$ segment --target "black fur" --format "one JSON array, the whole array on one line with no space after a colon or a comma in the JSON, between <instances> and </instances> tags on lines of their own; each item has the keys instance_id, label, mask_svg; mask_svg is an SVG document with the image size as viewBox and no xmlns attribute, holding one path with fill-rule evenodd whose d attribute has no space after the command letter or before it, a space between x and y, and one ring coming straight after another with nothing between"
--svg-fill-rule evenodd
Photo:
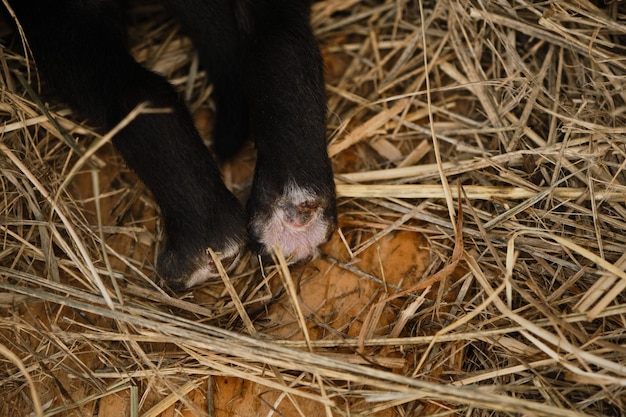
<instances>
[{"instance_id":1,"label":"black fur","mask_svg":"<svg viewBox=\"0 0 626 417\"><path fill-rule=\"evenodd\" d=\"M248 136L254 137L258 152L253 189L245 211L223 184L217 165L195 130L190 114L172 87L161 77L143 68L130 56L117 2L112 0L11 0L10 4L23 28L41 74L56 94L103 131L111 129L138 104L148 102L151 107L172 109L167 113L141 115L114 137L113 143L127 163L150 189L162 211L167 238L165 248L158 261L158 272L172 287L183 288L200 283L216 272L207 251L209 247L222 254L223 262L234 264L249 235L254 249L261 254L271 251L270 242L290 242L291 236L309 232L305 223L312 217L325 232L324 238L306 244L316 246L329 236L336 223L335 198L332 172L326 151L325 134L326 109L321 57L309 23L309 2L299 0L163 0L164 4L178 17L194 40L202 61L214 84L214 99L216 103L215 150L223 159L233 156ZM284 218L285 228L284 236L268 238L265 223ZM306 201L291 201L288 189L305 190ZM292 253L296 259L307 257L312 248L301 248Z\"/></svg>"}]
</instances>

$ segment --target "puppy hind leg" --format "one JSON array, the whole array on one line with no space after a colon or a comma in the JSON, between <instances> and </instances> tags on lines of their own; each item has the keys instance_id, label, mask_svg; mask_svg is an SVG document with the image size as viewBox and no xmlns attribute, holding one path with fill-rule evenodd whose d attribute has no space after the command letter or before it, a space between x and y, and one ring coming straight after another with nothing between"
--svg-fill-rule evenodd
<instances>
[{"instance_id":1,"label":"puppy hind leg","mask_svg":"<svg viewBox=\"0 0 626 417\"><path fill-rule=\"evenodd\" d=\"M216 106L215 124L213 129L214 149L219 158L228 159L234 156L248 138L250 129L248 104L242 78L243 54L242 56L240 29L235 18L234 0L215 0L199 2L192 0L163 0L164 4L178 17L193 40L199 54L201 63L207 70L214 87L213 96Z\"/></svg>"},{"instance_id":2,"label":"puppy hind leg","mask_svg":"<svg viewBox=\"0 0 626 417\"><path fill-rule=\"evenodd\" d=\"M207 252L208 247L221 254L227 263L235 260L245 241L245 220L243 210L238 202L222 183L217 166L195 129L191 117L175 91L163 78L143 68L133 60L126 48L124 31L119 23L116 2L89 2L70 0L16 0L11 3L24 30L42 76L60 98L99 126L102 131L108 131L140 103L149 102L151 107L169 109L165 113L139 115L112 140L125 160L152 192L162 211L167 239L165 249L158 260L158 273L174 287L183 288L198 284L217 273Z\"/></svg>"},{"instance_id":3,"label":"puppy hind leg","mask_svg":"<svg viewBox=\"0 0 626 417\"><path fill-rule=\"evenodd\" d=\"M239 25L245 29L243 47L244 58L244 81L250 107L252 133L256 144L258 155L252 192L247 208L249 219L248 226L254 248L261 253L268 254L276 244L294 261L305 260L317 254L317 247L327 239L336 225L336 205L333 175L326 148L326 108L322 59L309 22L309 1L280 0L268 1L258 0L249 2L237 1Z\"/></svg>"}]
</instances>

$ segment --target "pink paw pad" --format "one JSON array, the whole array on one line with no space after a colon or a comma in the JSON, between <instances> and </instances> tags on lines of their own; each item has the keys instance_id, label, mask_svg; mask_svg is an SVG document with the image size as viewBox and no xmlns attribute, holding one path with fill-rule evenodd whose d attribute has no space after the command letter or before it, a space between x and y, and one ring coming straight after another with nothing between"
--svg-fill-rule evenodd
<instances>
[{"instance_id":1,"label":"pink paw pad","mask_svg":"<svg viewBox=\"0 0 626 417\"><path fill-rule=\"evenodd\" d=\"M318 246L326 241L332 227L332 221L324 216L325 201L314 193L308 190L295 186L290 186L277 201L268 220L262 224L258 222L253 223L259 241L264 247L266 253L270 253L274 247L279 246L285 256L292 263L308 260L318 255Z\"/></svg>"}]
</instances>

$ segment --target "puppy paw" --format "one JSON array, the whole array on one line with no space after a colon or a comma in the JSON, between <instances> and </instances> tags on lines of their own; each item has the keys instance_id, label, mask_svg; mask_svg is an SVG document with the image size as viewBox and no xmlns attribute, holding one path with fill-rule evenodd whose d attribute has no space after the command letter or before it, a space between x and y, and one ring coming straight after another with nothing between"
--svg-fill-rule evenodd
<instances>
[{"instance_id":1,"label":"puppy paw","mask_svg":"<svg viewBox=\"0 0 626 417\"><path fill-rule=\"evenodd\" d=\"M237 200L225 189L214 191L214 198L211 204L199 204L190 198L185 210L179 209L176 215L165 216L165 228L167 236L165 247L157 261L157 272L162 282L174 290L184 290L202 284L211 279L219 276L219 270L208 249L213 250L227 273L236 267L247 247L246 219L243 209Z\"/></svg>"},{"instance_id":2,"label":"puppy paw","mask_svg":"<svg viewBox=\"0 0 626 417\"><path fill-rule=\"evenodd\" d=\"M309 188L299 186L295 184L290 184L284 188L283 192L270 198L265 194L267 190L256 191L249 205L250 218L249 223L249 231L252 241L252 248L261 255L270 255L274 247L279 246L290 263L296 263L309 260L317 256L319 245L327 241L330 235L336 226L336 212L334 191L316 192Z\"/></svg>"},{"instance_id":3,"label":"puppy paw","mask_svg":"<svg viewBox=\"0 0 626 417\"><path fill-rule=\"evenodd\" d=\"M188 289L199 285L219 276L218 268L210 254L208 248L213 249L222 265L227 272L231 271L239 262L247 244L244 239L233 240L229 238L221 247L205 245L193 248L186 245L175 247L168 245L158 258L157 265L158 274L162 280L161 284L167 284L172 290L179 291Z\"/></svg>"}]
</instances>

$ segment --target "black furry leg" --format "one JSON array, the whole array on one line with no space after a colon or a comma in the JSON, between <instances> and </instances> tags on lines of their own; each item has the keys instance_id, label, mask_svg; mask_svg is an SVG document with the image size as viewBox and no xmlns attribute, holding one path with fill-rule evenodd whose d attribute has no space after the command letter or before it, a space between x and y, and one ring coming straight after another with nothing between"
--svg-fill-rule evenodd
<instances>
[{"instance_id":1,"label":"black furry leg","mask_svg":"<svg viewBox=\"0 0 626 417\"><path fill-rule=\"evenodd\" d=\"M309 23L310 6L308 1L279 0L271 1L241 1L238 18L244 22L250 22L246 29L244 52L244 80L249 96L252 131L258 152L253 188L247 207L248 217L248 229L256 252L269 254L276 245L294 262L309 259L317 254L317 247L327 239L336 226L336 204L333 175L326 148L325 132L326 120L326 105L322 59Z\"/></svg>"},{"instance_id":2,"label":"black furry leg","mask_svg":"<svg viewBox=\"0 0 626 417\"><path fill-rule=\"evenodd\" d=\"M42 76L58 96L104 131L109 130L140 103L147 102L150 107L167 110L158 114L141 114L114 138L113 143L127 163L150 189L162 211L167 237L165 248L158 261L158 272L172 287L185 288L202 282L217 272L207 251L209 247L218 252L226 263L234 264L245 241L245 220L243 210L233 195L225 188L216 165L195 129L189 113L171 86L163 78L139 66L127 52L124 29L119 22L119 12L116 1L46 0L17 0L11 1Z\"/></svg>"},{"instance_id":3,"label":"black furry leg","mask_svg":"<svg viewBox=\"0 0 626 417\"><path fill-rule=\"evenodd\" d=\"M161 0L180 20L192 39L199 53L200 60L208 72L214 87L213 95L216 105L215 125L213 130L214 150L221 159L228 159L234 156L249 137L250 130L248 102L242 75L243 56L241 46L241 30L235 16L236 0L212 0L208 1L186 0Z\"/></svg>"}]
</instances>

